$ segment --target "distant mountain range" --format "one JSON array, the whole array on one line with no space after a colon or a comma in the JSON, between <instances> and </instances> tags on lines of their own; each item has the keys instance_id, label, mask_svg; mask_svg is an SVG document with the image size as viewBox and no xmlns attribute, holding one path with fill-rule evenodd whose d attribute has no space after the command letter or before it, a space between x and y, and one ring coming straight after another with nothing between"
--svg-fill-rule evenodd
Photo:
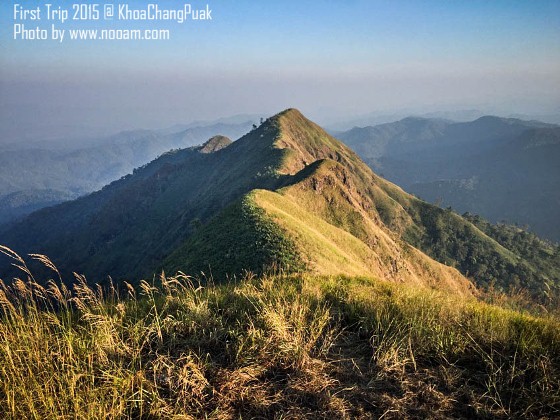
<instances>
[{"instance_id":1,"label":"distant mountain range","mask_svg":"<svg viewBox=\"0 0 560 420\"><path fill-rule=\"evenodd\" d=\"M406 190L428 201L437 203L444 207L450 206L458 211L478 214L494 222L505 221L525 226L541 236L554 241L560 241L560 147L560 127L535 121L527 121L486 116L471 122L456 123L438 119L406 118L400 121L371 127L355 128L337 135L341 139L359 154L370 167Z\"/></svg>"},{"instance_id":2,"label":"distant mountain range","mask_svg":"<svg viewBox=\"0 0 560 420\"><path fill-rule=\"evenodd\" d=\"M134 168L139 167L171 149L183 148L199 144L218 133L236 139L251 129L253 121L231 123L221 122L194 125L188 128L178 127L161 132L148 130L129 131L101 139L85 139L74 144L67 143L46 143L45 147L25 150L14 148L3 150L0 154L0 224L18 219L40 208L59 203L98 190L110 182L132 172Z\"/></svg>"},{"instance_id":3,"label":"distant mountain range","mask_svg":"<svg viewBox=\"0 0 560 420\"><path fill-rule=\"evenodd\" d=\"M163 134L171 134L190 129L201 128L211 128L218 129L222 126L228 126L245 125L248 123L258 123L262 117L261 115L253 114L241 114L232 116L220 118L215 120L199 120L186 124L177 124L167 128L156 131ZM239 136L235 136L236 139Z\"/></svg>"},{"instance_id":4,"label":"distant mountain range","mask_svg":"<svg viewBox=\"0 0 560 420\"><path fill-rule=\"evenodd\" d=\"M169 152L101 190L75 200L40 210L0 231L0 242L22 254L33 252L49 255L63 273L84 272L91 281L104 281L110 274L115 281L124 280L136 281L163 270L173 273L178 271L222 281L247 271L260 273L271 267L289 272L360 275L440 289L463 295L476 293L475 286L485 287L491 284L500 289L522 286L541 298L548 289L560 286L557 249L522 231L489 227L477 218L466 219L418 199L377 175L351 150L295 110L289 109L269 119L232 144L226 137L214 137L202 146ZM0 273L7 276L10 269L7 259L0 259Z\"/></svg>"},{"instance_id":5,"label":"distant mountain range","mask_svg":"<svg viewBox=\"0 0 560 420\"><path fill-rule=\"evenodd\" d=\"M463 110L424 112L420 113L412 110L405 110L390 112L376 112L367 114L357 117L329 124L328 128L330 132L335 133L343 132L356 127L366 127L395 122L410 117L424 119L431 119L444 120L450 122L470 122L485 116L492 115L491 113L477 109L465 109ZM552 124L560 124L560 111L559 113L527 115L529 114L520 114L502 115L507 119L519 119L527 121L532 121L536 120Z\"/></svg>"}]
</instances>

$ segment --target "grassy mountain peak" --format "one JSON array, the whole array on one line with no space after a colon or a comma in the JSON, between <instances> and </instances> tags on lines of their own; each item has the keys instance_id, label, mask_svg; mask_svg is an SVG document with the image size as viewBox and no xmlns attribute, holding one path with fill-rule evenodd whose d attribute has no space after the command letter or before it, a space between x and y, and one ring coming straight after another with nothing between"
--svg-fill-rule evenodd
<instances>
[{"instance_id":1,"label":"grassy mountain peak","mask_svg":"<svg viewBox=\"0 0 560 420\"><path fill-rule=\"evenodd\" d=\"M214 137L199 149L181 150L167 154L98 192L74 201L36 213L2 234L3 241L19 253L38 252L52 256L56 264L64 269L83 272L99 281L109 274L116 278L139 279L161 269L211 276L218 281L247 271L262 272L273 266L289 271L370 276L387 280L438 288L461 294L473 294L473 284L485 286L491 284L507 290L511 276L523 277L522 286L534 288L539 294L545 286L539 268L524 260L518 251L508 249L461 217L425 203L375 174L353 151L293 108L271 117L233 144L223 137ZM556 276L546 272L547 281L553 285L558 283Z\"/></svg>"},{"instance_id":2,"label":"grassy mountain peak","mask_svg":"<svg viewBox=\"0 0 560 420\"><path fill-rule=\"evenodd\" d=\"M166 266L172 271L194 265L198 270L220 275L240 271L241 266L258 272L266 265L278 265L286 269L298 268L317 273L358 274L438 287L463 293L470 293L473 285L455 270L437 263L406 243L400 236L413 222L401 204L391 196L396 195L404 204L413 199L399 189L376 176L352 151L294 109L289 109L271 118L232 147L244 147L246 143L279 151L281 156L274 171L283 181L274 187L254 191L237 204L212 220L168 258ZM270 243L280 243L277 238L283 238L291 245L282 247L291 251L286 254L273 248L268 256L252 248L258 243L258 250L269 249ZM253 214L254 230L249 232L246 221L249 213ZM234 239L229 240L223 226L235 232ZM259 209L258 216L253 213L254 209Z\"/></svg>"},{"instance_id":3,"label":"grassy mountain peak","mask_svg":"<svg viewBox=\"0 0 560 420\"><path fill-rule=\"evenodd\" d=\"M216 135L211 138L202 145L198 150L202 153L211 153L222 149L230 145L233 142L228 137L220 135Z\"/></svg>"}]
</instances>

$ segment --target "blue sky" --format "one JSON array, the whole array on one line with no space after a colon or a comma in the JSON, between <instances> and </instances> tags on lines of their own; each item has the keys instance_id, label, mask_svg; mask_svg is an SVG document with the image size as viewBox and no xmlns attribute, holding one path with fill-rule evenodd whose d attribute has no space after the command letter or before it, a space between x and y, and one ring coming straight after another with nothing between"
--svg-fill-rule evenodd
<instances>
[{"instance_id":1,"label":"blue sky","mask_svg":"<svg viewBox=\"0 0 560 420\"><path fill-rule=\"evenodd\" d=\"M31 0L3 0L0 9L0 107L4 123L99 126L104 125L116 129L143 126L160 126L197 119L208 119L240 113L272 113L289 106L297 107L320 122L375 111L403 109L425 110L484 107L506 114L516 112L552 113L560 111L560 1L514 1L360 1L256 1L240 0L192 1L193 7L209 5L213 12L212 22L157 23L120 22L118 28L169 28L172 34L169 41L33 41L12 40L13 4L19 3L27 7L48 2ZM67 22L62 28L104 27L105 23ZM154 0L161 7L179 7L185 2ZM131 7L140 8L150 2L127 0ZM25 22L30 27L41 25L49 27L52 22ZM52 0L52 5L68 5L74 2Z\"/></svg>"}]
</instances>

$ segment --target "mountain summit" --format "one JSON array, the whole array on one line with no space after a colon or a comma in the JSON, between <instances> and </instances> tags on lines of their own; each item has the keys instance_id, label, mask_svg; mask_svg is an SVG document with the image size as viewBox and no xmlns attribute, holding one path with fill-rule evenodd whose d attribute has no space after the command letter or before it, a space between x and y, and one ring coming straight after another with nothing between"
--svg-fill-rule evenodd
<instances>
[{"instance_id":1,"label":"mountain summit","mask_svg":"<svg viewBox=\"0 0 560 420\"><path fill-rule=\"evenodd\" d=\"M539 270L526 264L514 253L487 236L465 219L421 201L375 174L354 152L294 109L288 109L268 119L261 125L231 144L225 138L215 137L201 147L170 152L97 192L77 200L37 212L1 234L2 242L20 252L39 252L51 256L58 267L83 273L99 281L106 277L137 279L163 269L196 275L202 272L218 281L247 270L260 272L272 266L285 270L329 274L363 275L443 289L462 294L472 294L474 285L464 275L470 275L479 286L492 281L505 286L510 272L498 273L477 270L473 262L490 258L501 267L522 267L531 276Z\"/></svg>"},{"instance_id":2,"label":"mountain summit","mask_svg":"<svg viewBox=\"0 0 560 420\"><path fill-rule=\"evenodd\" d=\"M202 153L211 153L222 149L230 145L233 142L229 138L221 135L218 135L211 138L201 146L198 150Z\"/></svg>"}]
</instances>

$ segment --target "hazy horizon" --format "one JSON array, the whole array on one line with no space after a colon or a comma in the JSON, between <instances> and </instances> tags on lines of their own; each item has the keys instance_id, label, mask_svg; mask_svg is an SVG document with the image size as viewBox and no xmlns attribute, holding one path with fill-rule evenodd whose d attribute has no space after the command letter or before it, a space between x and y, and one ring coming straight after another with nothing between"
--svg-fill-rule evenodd
<instances>
[{"instance_id":1,"label":"hazy horizon","mask_svg":"<svg viewBox=\"0 0 560 420\"><path fill-rule=\"evenodd\" d=\"M213 20L208 22L170 23L121 22L122 28L147 27L169 28L172 39L165 41L34 41L13 39L13 6L17 1L4 2L0 7L0 143L33 140L76 132L106 133L135 128L156 128L241 114L271 115L285 108L295 107L320 123L327 125L373 113L421 113L474 109L497 115L523 114L536 116L560 114L560 3L553 1L440 2L436 1L351 1L344 4L327 0L304 2L290 1L260 4L245 0L233 2L223 1L192 2L193 7L210 5ZM93 23L66 22L65 28L93 27ZM180 7L177 1L159 1L160 7ZM21 3L28 8L45 3L33 0ZM148 1L134 1L134 8L144 7ZM25 22L30 27L52 22ZM54 6L66 3L52 0Z\"/></svg>"}]
</instances>

